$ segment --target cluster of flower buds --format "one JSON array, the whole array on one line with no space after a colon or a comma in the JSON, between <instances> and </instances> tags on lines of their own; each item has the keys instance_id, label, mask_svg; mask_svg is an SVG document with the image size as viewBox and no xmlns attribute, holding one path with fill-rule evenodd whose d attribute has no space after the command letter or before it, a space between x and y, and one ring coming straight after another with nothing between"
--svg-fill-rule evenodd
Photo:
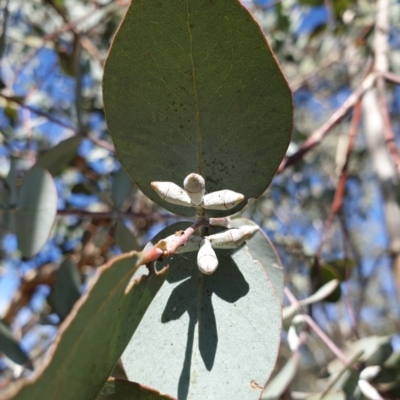
<instances>
[{"instance_id":1,"label":"cluster of flower buds","mask_svg":"<svg viewBox=\"0 0 400 400\"><path fill-rule=\"evenodd\" d=\"M184 188L181 187L171 182L152 182L151 186L162 199L170 203L188 207L193 207L216 210L227 210L231 209L244 200L244 195L230 190L222 190L206 194L205 193L205 181L202 176L191 172L184 180Z\"/></svg>"},{"instance_id":2,"label":"cluster of flower buds","mask_svg":"<svg viewBox=\"0 0 400 400\"><path fill-rule=\"evenodd\" d=\"M234 249L239 247L258 230L258 226L247 225L241 226L243 227L229 229L220 233L215 234L203 237L192 235L184 246L179 247L175 253L181 253L193 251L198 251L197 260L198 267L201 272L208 275L214 273L218 266L218 260L214 249Z\"/></svg>"}]
</instances>

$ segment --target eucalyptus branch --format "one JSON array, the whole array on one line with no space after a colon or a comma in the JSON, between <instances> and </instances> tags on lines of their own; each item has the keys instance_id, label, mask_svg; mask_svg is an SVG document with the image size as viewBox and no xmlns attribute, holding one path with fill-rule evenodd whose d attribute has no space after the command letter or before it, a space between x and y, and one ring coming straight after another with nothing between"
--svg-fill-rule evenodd
<instances>
[{"instance_id":1,"label":"eucalyptus branch","mask_svg":"<svg viewBox=\"0 0 400 400\"><path fill-rule=\"evenodd\" d=\"M297 152L290 156L285 157L279 167L277 173L283 172L286 168L296 163L309 151L318 145L324 137L328 135L332 130L347 114L356 104L366 91L371 88L374 83L376 78L374 73L369 73L358 88L352 93L339 109L334 112L329 119L306 140Z\"/></svg>"},{"instance_id":2,"label":"eucalyptus branch","mask_svg":"<svg viewBox=\"0 0 400 400\"><path fill-rule=\"evenodd\" d=\"M327 221L326 221L319 246L317 252L317 257L321 257L322 250L327 238L328 233L332 225L335 216L342 208L348 174L348 166L350 157L354 146L355 138L356 137L361 116L361 100L358 100L353 115L350 128L345 156L345 159L342 165L339 179Z\"/></svg>"},{"instance_id":3,"label":"eucalyptus branch","mask_svg":"<svg viewBox=\"0 0 400 400\"><path fill-rule=\"evenodd\" d=\"M144 265L157 260L161 257L169 257L174 255L179 247L184 246L190 237L196 230L200 228L208 225L208 219L199 219L191 226L185 230L176 232L172 235L167 238L161 240L154 246L150 250L145 252L141 261Z\"/></svg>"},{"instance_id":4,"label":"eucalyptus branch","mask_svg":"<svg viewBox=\"0 0 400 400\"><path fill-rule=\"evenodd\" d=\"M170 214L164 214L152 213L152 214L136 212L126 211L119 211L97 212L92 212L87 210L73 209L65 209L61 210L57 210L57 216L77 216L82 218L101 219L108 219L110 220L120 218L143 219L151 221L157 221L181 218L177 216Z\"/></svg>"},{"instance_id":5,"label":"eucalyptus branch","mask_svg":"<svg viewBox=\"0 0 400 400\"><path fill-rule=\"evenodd\" d=\"M349 361L342 351L335 344L322 330L309 315L305 314L301 314L304 320L309 326L320 338L327 346L338 358L344 365L348 365ZM289 288L285 287L284 290L285 294L288 298L291 304L296 307L299 307L299 302L290 290Z\"/></svg>"},{"instance_id":6,"label":"eucalyptus branch","mask_svg":"<svg viewBox=\"0 0 400 400\"><path fill-rule=\"evenodd\" d=\"M374 44L375 60L375 70L378 72L377 77L377 97L384 127L383 131L385 139L392 161L396 168L398 174L400 175L400 154L396 146L395 137L391 123L386 97L385 77L381 74L388 71L388 54L389 16L388 14L389 0L378 0L377 5L377 16L376 20Z\"/></svg>"}]
</instances>

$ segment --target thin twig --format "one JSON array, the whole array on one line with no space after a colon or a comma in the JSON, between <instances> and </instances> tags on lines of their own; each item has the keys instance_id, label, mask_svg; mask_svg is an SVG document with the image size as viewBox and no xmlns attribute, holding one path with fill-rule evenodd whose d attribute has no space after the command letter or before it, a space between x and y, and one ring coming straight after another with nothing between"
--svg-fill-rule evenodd
<instances>
[{"instance_id":1,"label":"thin twig","mask_svg":"<svg viewBox=\"0 0 400 400\"><path fill-rule=\"evenodd\" d=\"M378 71L378 73L386 79L396 84L400 85L400 76L387 71Z\"/></svg>"},{"instance_id":2,"label":"thin twig","mask_svg":"<svg viewBox=\"0 0 400 400\"><path fill-rule=\"evenodd\" d=\"M142 219L153 221L157 221L171 219L176 219L181 217L171 214L159 214L157 213L151 214L126 211L94 212L88 211L86 210L65 209L63 210L57 210L57 216L77 216L82 218L114 220L113 219L121 218Z\"/></svg>"},{"instance_id":3,"label":"thin twig","mask_svg":"<svg viewBox=\"0 0 400 400\"><path fill-rule=\"evenodd\" d=\"M327 219L319 246L317 252L317 257L320 258L322 251L324 245L327 239L327 237L335 216L342 208L344 195L348 176L348 167L349 161L354 145L356 135L358 131L358 128L361 116L361 112L362 106L361 99L359 99L355 107L351 123L349 134L349 138L346 151L345 160L342 166L339 179L330 211L329 215Z\"/></svg>"},{"instance_id":4,"label":"thin twig","mask_svg":"<svg viewBox=\"0 0 400 400\"><path fill-rule=\"evenodd\" d=\"M288 167L294 164L304 157L302 156L319 144L325 136L329 134L334 127L340 122L355 105L365 92L367 90L372 87L375 80L375 74L371 73L362 81L360 86L353 92L337 111L335 111L329 119L306 140L297 152L290 156L286 156L281 163L277 173L281 173Z\"/></svg>"},{"instance_id":5,"label":"thin twig","mask_svg":"<svg viewBox=\"0 0 400 400\"><path fill-rule=\"evenodd\" d=\"M44 44L57 38L65 32L74 31L77 25L93 15L94 12L102 8L113 6L112 2L100 6L96 4L95 8L91 10L87 13L73 21L68 21L59 29L51 33L47 34L42 38L43 42L43 46L34 49L30 52L27 55L19 68L15 73L13 78L10 83L9 87L13 87L14 84L17 80L22 72L28 64L43 48Z\"/></svg>"},{"instance_id":6,"label":"thin twig","mask_svg":"<svg viewBox=\"0 0 400 400\"><path fill-rule=\"evenodd\" d=\"M162 257L166 257L173 256L179 247L185 245L187 241L194 232L198 229L208 225L208 219L199 219L190 227L183 231L177 232L167 238L161 240L154 246L150 250L145 252L141 260L141 263L146 264L156 261Z\"/></svg>"},{"instance_id":7,"label":"thin twig","mask_svg":"<svg viewBox=\"0 0 400 400\"><path fill-rule=\"evenodd\" d=\"M395 137L390 120L390 116L386 99L386 95L385 78L382 74L388 71L389 62L388 61L388 52L389 48L388 44L389 26L389 16L388 14L389 0L379 0L377 3L377 15L376 19L374 43L375 63L375 70L377 73L377 92L378 102L384 127L383 131L386 143L394 165L395 165L397 172L400 176L400 154L396 146Z\"/></svg>"},{"instance_id":8,"label":"thin twig","mask_svg":"<svg viewBox=\"0 0 400 400\"><path fill-rule=\"evenodd\" d=\"M314 321L309 315L305 314L301 314L305 321L309 326L321 339L325 343L344 365L348 365L349 363L348 359L343 353L336 345L322 330ZM290 290L289 288L285 287L284 290L285 294L288 298L291 304L297 307L299 306L299 302Z\"/></svg>"},{"instance_id":9,"label":"thin twig","mask_svg":"<svg viewBox=\"0 0 400 400\"><path fill-rule=\"evenodd\" d=\"M34 107L24 104L23 100L16 97L10 96L8 96L2 93L0 93L0 97L3 98L8 101L18 105L22 108L28 109L29 111L45 118L49 121L57 124L71 130L76 131L76 128L68 123L57 118L52 116L52 115L42 111Z\"/></svg>"},{"instance_id":10,"label":"thin twig","mask_svg":"<svg viewBox=\"0 0 400 400\"><path fill-rule=\"evenodd\" d=\"M302 315L303 317L307 323L327 346L345 366L349 365L349 361L347 357L345 355L336 345L315 322L309 315L303 314Z\"/></svg>"}]
</instances>

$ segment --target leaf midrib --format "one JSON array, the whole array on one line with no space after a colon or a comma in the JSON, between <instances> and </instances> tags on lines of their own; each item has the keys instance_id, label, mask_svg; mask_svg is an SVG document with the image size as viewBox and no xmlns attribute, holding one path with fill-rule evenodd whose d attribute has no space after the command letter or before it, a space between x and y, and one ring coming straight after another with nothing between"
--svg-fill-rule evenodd
<instances>
[{"instance_id":1,"label":"leaf midrib","mask_svg":"<svg viewBox=\"0 0 400 400\"><path fill-rule=\"evenodd\" d=\"M190 19L189 0L187 0L187 26L189 35L190 47L190 56L192 76L194 97L195 115L196 124L197 140L197 151L198 169L198 173L203 176L202 148L202 136L200 126L200 115L199 110L198 95L196 81L196 72L193 57L193 37L190 26Z\"/></svg>"}]
</instances>

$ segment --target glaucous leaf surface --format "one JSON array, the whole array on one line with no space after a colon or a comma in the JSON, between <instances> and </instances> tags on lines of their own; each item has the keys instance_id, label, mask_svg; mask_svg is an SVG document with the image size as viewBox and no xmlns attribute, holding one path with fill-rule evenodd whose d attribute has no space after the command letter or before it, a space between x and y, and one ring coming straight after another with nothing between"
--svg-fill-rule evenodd
<instances>
[{"instance_id":1,"label":"glaucous leaf surface","mask_svg":"<svg viewBox=\"0 0 400 400\"><path fill-rule=\"evenodd\" d=\"M197 266L197 252L183 253L155 264L156 270L169 263L170 272L165 283L157 295L124 353L122 359L125 370L129 379L152 387L183 400L208 399L230 400L237 399L259 399L263 388L274 367L280 343L281 321L281 308L280 301L262 265L251 257L245 246L235 250L215 250L220 264L212 275L201 274ZM176 223L165 229L154 238L152 243L187 227L189 223Z\"/></svg>"},{"instance_id":2,"label":"glaucous leaf surface","mask_svg":"<svg viewBox=\"0 0 400 400\"><path fill-rule=\"evenodd\" d=\"M167 395L162 394L158 391L152 388L147 387L134 382L129 381L121 379L110 378L103 387L100 392L96 398L96 400L177 400L172 397Z\"/></svg>"},{"instance_id":3,"label":"glaucous leaf surface","mask_svg":"<svg viewBox=\"0 0 400 400\"><path fill-rule=\"evenodd\" d=\"M13 334L7 325L0 321L0 352L7 356L11 360L17 364L26 366L32 369L32 363L25 351L21 347L18 341Z\"/></svg>"},{"instance_id":4,"label":"glaucous leaf surface","mask_svg":"<svg viewBox=\"0 0 400 400\"><path fill-rule=\"evenodd\" d=\"M81 281L79 272L74 262L70 258L66 258L61 264L58 270L53 288L49 300L53 312L57 313L61 320L65 319L80 296L80 289Z\"/></svg>"},{"instance_id":5,"label":"glaucous leaf surface","mask_svg":"<svg viewBox=\"0 0 400 400\"><path fill-rule=\"evenodd\" d=\"M283 301L284 293L284 273L282 263L276 250L270 240L260 226L259 229L251 238L246 241L246 245L251 257L261 263L265 270L269 279L270 279L277 294L282 304ZM231 227L239 228L244 225L259 226L251 220L244 218L236 218L231 221Z\"/></svg>"},{"instance_id":6,"label":"glaucous leaf surface","mask_svg":"<svg viewBox=\"0 0 400 400\"><path fill-rule=\"evenodd\" d=\"M36 164L36 165L46 169L54 176L60 174L65 167L72 161L77 154L78 148L82 141L83 137L78 135L69 138L59 143L44 154L40 156Z\"/></svg>"},{"instance_id":7,"label":"glaucous leaf surface","mask_svg":"<svg viewBox=\"0 0 400 400\"><path fill-rule=\"evenodd\" d=\"M131 278L140 265L140 253L132 252L114 258L99 269L98 274L89 291L82 296L61 326L53 348L46 362L37 373L34 379L20 381L3 399L24 400L41 400L46 399L69 400L83 400L94 399L103 386L142 318L152 300L164 281L167 273L167 269L161 271L157 274L143 275L132 284Z\"/></svg>"},{"instance_id":8,"label":"glaucous leaf surface","mask_svg":"<svg viewBox=\"0 0 400 400\"><path fill-rule=\"evenodd\" d=\"M118 171L114 176L111 191L111 196L115 209L119 210L130 193L132 189L132 181L123 168L121 167Z\"/></svg>"},{"instance_id":9,"label":"glaucous leaf surface","mask_svg":"<svg viewBox=\"0 0 400 400\"><path fill-rule=\"evenodd\" d=\"M147 196L170 211L187 216L194 214L194 209L171 204L161 200L150 186L151 181L169 181L182 186L184 178L193 171L205 177L207 192L228 189L244 194L246 199L259 197L269 184L283 157L289 144L292 127L292 97L287 83L259 26L238 0L223 1L199 0L134 0L131 5L114 39L105 67L103 88L106 117L119 160L127 172ZM232 214L245 206L246 200L231 210L209 212L214 216Z\"/></svg>"},{"instance_id":10,"label":"glaucous leaf surface","mask_svg":"<svg viewBox=\"0 0 400 400\"><path fill-rule=\"evenodd\" d=\"M278 400L293 380L296 374L299 361L299 354L297 353L291 356L283 367L278 371L274 377L267 385L264 389L262 395L261 400Z\"/></svg>"},{"instance_id":11,"label":"glaucous leaf surface","mask_svg":"<svg viewBox=\"0 0 400 400\"><path fill-rule=\"evenodd\" d=\"M45 244L49 237L54 223L57 211L57 191L52 177L49 172L41 167L35 166L26 173L18 198L16 213L16 232L18 243L18 247L24 257L28 258L37 254Z\"/></svg>"},{"instance_id":12,"label":"glaucous leaf surface","mask_svg":"<svg viewBox=\"0 0 400 400\"><path fill-rule=\"evenodd\" d=\"M134 250L139 250L141 246L140 245L137 238L133 234L130 230L121 219L118 219L115 226L115 244L120 247L122 252L126 252Z\"/></svg>"}]
</instances>

